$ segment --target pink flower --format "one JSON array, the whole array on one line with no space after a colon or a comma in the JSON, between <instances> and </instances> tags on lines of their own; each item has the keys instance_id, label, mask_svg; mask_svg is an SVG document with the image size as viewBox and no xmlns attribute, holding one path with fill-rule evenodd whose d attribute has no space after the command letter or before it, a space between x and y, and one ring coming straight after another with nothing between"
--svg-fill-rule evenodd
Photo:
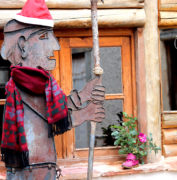
<instances>
[{"instance_id":1,"label":"pink flower","mask_svg":"<svg viewBox=\"0 0 177 180\"><path fill-rule=\"evenodd\" d=\"M128 160L136 160L136 156L132 153L129 153L126 158Z\"/></svg>"},{"instance_id":2,"label":"pink flower","mask_svg":"<svg viewBox=\"0 0 177 180\"><path fill-rule=\"evenodd\" d=\"M138 137L140 141L140 142L145 143L147 140L147 138L145 134L141 133L140 133Z\"/></svg>"}]
</instances>

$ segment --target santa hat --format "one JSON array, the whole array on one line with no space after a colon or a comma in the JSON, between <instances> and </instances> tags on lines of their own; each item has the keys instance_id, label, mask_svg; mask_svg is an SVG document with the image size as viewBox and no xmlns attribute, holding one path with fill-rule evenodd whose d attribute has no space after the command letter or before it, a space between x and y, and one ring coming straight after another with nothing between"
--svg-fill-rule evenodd
<instances>
[{"instance_id":1,"label":"santa hat","mask_svg":"<svg viewBox=\"0 0 177 180\"><path fill-rule=\"evenodd\" d=\"M16 15L14 19L23 23L38 25L53 27L54 26L54 22L45 2L45 0L27 0L27 1L24 6L21 12Z\"/></svg>"}]
</instances>

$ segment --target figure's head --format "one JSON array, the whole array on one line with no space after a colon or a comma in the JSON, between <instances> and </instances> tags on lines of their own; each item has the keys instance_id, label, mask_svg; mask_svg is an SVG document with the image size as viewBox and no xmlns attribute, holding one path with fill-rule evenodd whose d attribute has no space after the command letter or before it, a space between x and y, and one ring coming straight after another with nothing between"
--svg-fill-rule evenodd
<instances>
[{"instance_id":1,"label":"figure's head","mask_svg":"<svg viewBox=\"0 0 177 180\"><path fill-rule=\"evenodd\" d=\"M21 23L15 20L12 20L8 22L4 28L4 41L1 50L1 55L3 59L8 60L14 65L16 65L20 63L24 66L35 67L40 66L47 70L51 70L55 68L56 60L56 59L49 58L54 56L53 52L60 49L59 43L58 42L53 32L52 28L45 26L41 26Z\"/></svg>"}]
</instances>

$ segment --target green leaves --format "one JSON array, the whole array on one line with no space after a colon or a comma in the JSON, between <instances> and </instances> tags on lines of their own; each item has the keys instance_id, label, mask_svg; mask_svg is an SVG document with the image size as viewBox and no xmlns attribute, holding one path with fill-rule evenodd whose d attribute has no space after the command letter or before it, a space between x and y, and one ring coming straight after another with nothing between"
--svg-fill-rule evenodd
<instances>
[{"instance_id":1,"label":"green leaves","mask_svg":"<svg viewBox=\"0 0 177 180\"><path fill-rule=\"evenodd\" d=\"M114 130L113 131L111 134L114 139L114 145L116 146L120 146L119 153L120 154L124 154L133 153L141 162L142 163L144 162L143 159L148 153L149 152L153 151L156 153L160 150L162 150L158 147L157 147L155 143L153 143L153 138L151 133L149 136L148 138L147 136L147 141L142 142L142 140L137 136L141 133L138 133L136 125L137 118L132 117L134 116L129 116L127 113L123 112L123 115L124 121L122 124L122 126L118 125L113 125L110 127ZM143 135L143 133L140 134Z\"/></svg>"}]
</instances>

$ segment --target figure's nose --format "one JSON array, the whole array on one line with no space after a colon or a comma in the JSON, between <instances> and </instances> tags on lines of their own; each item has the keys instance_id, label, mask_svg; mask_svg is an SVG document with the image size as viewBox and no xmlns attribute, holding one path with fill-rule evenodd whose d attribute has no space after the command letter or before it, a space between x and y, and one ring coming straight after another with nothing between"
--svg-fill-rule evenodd
<instances>
[{"instance_id":1,"label":"figure's nose","mask_svg":"<svg viewBox=\"0 0 177 180\"><path fill-rule=\"evenodd\" d=\"M60 50L60 46L57 38L53 35L53 36L52 40L53 38L52 46L53 44L53 49L54 51L59 50Z\"/></svg>"},{"instance_id":2,"label":"figure's nose","mask_svg":"<svg viewBox=\"0 0 177 180\"><path fill-rule=\"evenodd\" d=\"M55 45L55 50L60 50L60 45L57 39Z\"/></svg>"}]
</instances>

